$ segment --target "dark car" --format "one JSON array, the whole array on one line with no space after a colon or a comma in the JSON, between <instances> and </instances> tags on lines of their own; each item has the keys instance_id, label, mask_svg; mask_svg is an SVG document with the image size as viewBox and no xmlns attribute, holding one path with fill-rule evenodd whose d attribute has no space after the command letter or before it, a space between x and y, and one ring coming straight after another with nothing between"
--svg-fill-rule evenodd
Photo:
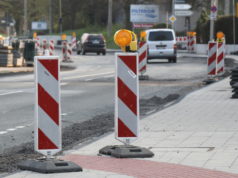
<instances>
[{"instance_id":1,"label":"dark car","mask_svg":"<svg viewBox=\"0 0 238 178\"><path fill-rule=\"evenodd\" d=\"M77 54L83 53L81 54L84 55L89 52L94 52L98 55L100 55L101 52L104 56L106 53L106 44L105 39L102 34L94 34L84 33L81 37L81 42L80 40L77 44Z\"/></svg>"}]
</instances>

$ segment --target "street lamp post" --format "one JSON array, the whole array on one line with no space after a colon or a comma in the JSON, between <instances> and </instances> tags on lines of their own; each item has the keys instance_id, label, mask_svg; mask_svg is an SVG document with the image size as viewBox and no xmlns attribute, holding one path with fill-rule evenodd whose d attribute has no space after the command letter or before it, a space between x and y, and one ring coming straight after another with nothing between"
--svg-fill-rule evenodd
<instances>
[{"instance_id":1,"label":"street lamp post","mask_svg":"<svg viewBox=\"0 0 238 178\"><path fill-rule=\"evenodd\" d=\"M213 12L212 7L216 8L217 6L217 0L211 0L211 4L210 11L211 12L210 15L210 41L213 41L214 39L214 26L215 18L217 17L212 17L212 10ZM215 13L215 8L214 11L213 13Z\"/></svg>"},{"instance_id":2,"label":"street lamp post","mask_svg":"<svg viewBox=\"0 0 238 178\"><path fill-rule=\"evenodd\" d=\"M27 35L28 28L27 15L27 0L24 0L24 22L23 29L24 35Z\"/></svg>"},{"instance_id":3,"label":"street lamp post","mask_svg":"<svg viewBox=\"0 0 238 178\"><path fill-rule=\"evenodd\" d=\"M172 0L172 15L175 16L175 0ZM172 29L176 30L175 29L175 24L174 23L176 22L173 22L172 25Z\"/></svg>"},{"instance_id":4,"label":"street lamp post","mask_svg":"<svg viewBox=\"0 0 238 178\"><path fill-rule=\"evenodd\" d=\"M59 0L59 27L60 31L59 29L61 35L62 33L62 0Z\"/></svg>"}]
</instances>

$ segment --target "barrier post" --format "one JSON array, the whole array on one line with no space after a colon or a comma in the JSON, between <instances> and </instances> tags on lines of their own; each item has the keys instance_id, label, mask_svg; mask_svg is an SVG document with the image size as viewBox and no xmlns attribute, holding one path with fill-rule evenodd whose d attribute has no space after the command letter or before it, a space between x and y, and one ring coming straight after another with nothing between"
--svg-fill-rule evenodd
<instances>
[{"instance_id":1,"label":"barrier post","mask_svg":"<svg viewBox=\"0 0 238 178\"><path fill-rule=\"evenodd\" d=\"M47 40L44 39L43 42L42 46L43 50L43 55L45 55L45 53L48 47Z\"/></svg>"},{"instance_id":2,"label":"barrier post","mask_svg":"<svg viewBox=\"0 0 238 178\"><path fill-rule=\"evenodd\" d=\"M74 62L71 60L72 50L72 43L68 43L67 46L67 62Z\"/></svg>"},{"instance_id":3,"label":"barrier post","mask_svg":"<svg viewBox=\"0 0 238 178\"><path fill-rule=\"evenodd\" d=\"M37 55L40 55L40 41L39 37L36 37L36 49Z\"/></svg>"},{"instance_id":4,"label":"barrier post","mask_svg":"<svg viewBox=\"0 0 238 178\"><path fill-rule=\"evenodd\" d=\"M139 77L140 80L148 80L149 78L149 76L148 75L144 75L145 71L146 73L147 62L147 58L148 46L146 42L142 41L139 44L139 48L138 52L139 58L139 71L141 75Z\"/></svg>"},{"instance_id":5,"label":"barrier post","mask_svg":"<svg viewBox=\"0 0 238 178\"><path fill-rule=\"evenodd\" d=\"M52 56L54 55L54 41L52 40L50 40L49 47L49 55Z\"/></svg>"},{"instance_id":6,"label":"barrier post","mask_svg":"<svg viewBox=\"0 0 238 178\"><path fill-rule=\"evenodd\" d=\"M63 41L62 48L62 62L67 62L68 59L67 54L67 41Z\"/></svg>"},{"instance_id":7,"label":"barrier post","mask_svg":"<svg viewBox=\"0 0 238 178\"><path fill-rule=\"evenodd\" d=\"M221 75L224 74L225 70L224 71L225 64L224 59L225 61L225 44L224 42L220 42L218 43L217 58L217 74Z\"/></svg>"},{"instance_id":8,"label":"barrier post","mask_svg":"<svg viewBox=\"0 0 238 178\"><path fill-rule=\"evenodd\" d=\"M35 56L34 60L35 64L35 86L36 90L35 95L35 114L34 145L35 151L44 155L45 157L44 159L36 160L27 160L18 164L19 169L28 170L44 173L71 172L82 171L82 168L75 164L71 162L61 161L63 160L58 160L53 156L57 153L62 150L61 125L61 118L60 95L60 78L59 74L60 68L59 61L59 57L55 56Z\"/></svg>"},{"instance_id":9,"label":"barrier post","mask_svg":"<svg viewBox=\"0 0 238 178\"><path fill-rule=\"evenodd\" d=\"M125 145L119 145L107 146L99 150L99 153L102 154L118 158L138 158L153 157L154 155L151 151L145 148L129 145L134 141L138 139L139 135L139 71L139 58L137 52L127 52L123 53L116 53L115 56L116 64L115 87L115 138ZM136 35L131 31L123 29L116 32L114 36L114 40L117 45L121 47L122 50L127 51L133 51L137 46ZM134 39L131 37L134 36Z\"/></svg>"},{"instance_id":10,"label":"barrier post","mask_svg":"<svg viewBox=\"0 0 238 178\"><path fill-rule=\"evenodd\" d=\"M208 45L208 49L207 66L207 79L203 81L204 83L209 84L215 82L216 80L215 78L217 74L217 45L218 47L217 42L213 41L209 41Z\"/></svg>"}]
</instances>

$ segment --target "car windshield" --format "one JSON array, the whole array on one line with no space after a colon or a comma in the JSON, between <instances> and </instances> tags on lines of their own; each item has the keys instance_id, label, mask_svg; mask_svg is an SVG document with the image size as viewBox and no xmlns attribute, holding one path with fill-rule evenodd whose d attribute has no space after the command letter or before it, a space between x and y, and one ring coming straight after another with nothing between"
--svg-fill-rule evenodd
<instances>
[{"instance_id":1,"label":"car windshield","mask_svg":"<svg viewBox=\"0 0 238 178\"><path fill-rule=\"evenodd\" d=\"M89 36L88 39L88 40L92 41L95 40L102 41L103 40L102 36L96 35L91 35L93 36Z\"/></svg>"},{"instance_id":2,"label":"car windshield","mask_svg":"<svg viewBox=\"0 0 238 178\"><path fill-rule=\"evenodd\" d=\"M172 32L168 31L153 31L155 32L150 32L149 35L149 41L169 41L173 40L173 36Z\"/></svg>"}]
</instances>

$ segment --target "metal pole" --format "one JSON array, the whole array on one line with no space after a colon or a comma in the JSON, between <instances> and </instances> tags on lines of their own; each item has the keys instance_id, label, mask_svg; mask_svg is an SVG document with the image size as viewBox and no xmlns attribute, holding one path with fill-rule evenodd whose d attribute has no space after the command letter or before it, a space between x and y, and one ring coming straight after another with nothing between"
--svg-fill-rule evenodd
<instances>
[{"instance_id":1,"label":"metal pole","mask_svg":"<svg viewBox=\"0 0 238 178\"><path fill-rule=\"evenodd\" d=\"M62 34L62 4L61 0L59 0L59 19L60 17L59 22L60 34Z\"/></svg>"},{"instance_id":2,"label":"metal pole","mask_svg":"<svg viewBox=\"0 0 238 178\"><path fill-rule=\"evenodd\" d=\"M23 31L24 35L27 35L28 27L27 23L28 25L27 18L27 0L24 0L24 20Z\"/></svg>"},{"instance_id":3,"label":"metal pole","mask_svg":"<svg viewBox=\"0 0 238 178\"><path fill-rule=\"evenodd\" d=\"M52 34L52 0L49 0L49 34Z\"/></svg>"},{"instance_id":4,"label":"metal pole","mask_svg":"<svg viewBox=\"0 0 238 178\"><path fill-rule=\"evenodd\" d=\"M175 4L175 0L172 0L172 15L175 16L175 9L174 8ZM176 30L175 29L175 24L174 23L176 22L172 22L172 29Z\"/></svg>"},{"instance_id":5,"label":"metal pole","mask_svg":"<svg viewBox=\"0 0 238 178\"><path fill-rule=\"evenodd\" d=\"M107 32L107 37L109 38L111 36L112 30L112 0L108 0L108 17Z\"/></svg>"},{"instance_id":6,"label":"metal pole","mask_svg":"<svg viewBox=\"0 0 238 178\"><path fill-rule=\"evenodd\" d=\"M233 0L233 40L234 46L236 43L236 7L235 0Z\"/></svg>"},{"instance_id":7,"label":"metal pole","mask_svg":"<svg viewBox=\"0 0 238 178\"><path fill-rule=\"evenodd\" d=\"M214 18L210 18L210 41L213 41L214 39L214 25L215 19ZM211 0L211 7L214 5L216 5L216 0ZM211 13L211 10L210 11Z\"/></svg>"}]
</instances>

